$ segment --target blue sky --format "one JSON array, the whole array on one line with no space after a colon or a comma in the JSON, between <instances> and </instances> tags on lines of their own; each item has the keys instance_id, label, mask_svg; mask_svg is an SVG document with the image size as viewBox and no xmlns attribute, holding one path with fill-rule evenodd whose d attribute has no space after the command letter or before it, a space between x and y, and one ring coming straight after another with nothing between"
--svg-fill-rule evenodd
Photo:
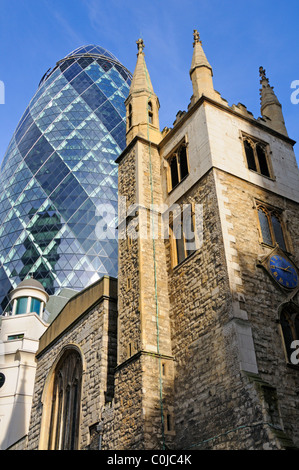
<instances>
[{"instance_id":1,"label":"blue sky","mask_svg":"<svg viewBox=\"0 0 299 470\"><path fill-rule=\"evenodd\" d=\"M171 127L178 111L187 109L192 93L189 71L192 57L193 29L198 29L208 59L213 68L215 89L231 104L244 103L256 118L260 116L259 65L263 66L282 105L289 136L298 142L294 148L298 159L299 155L299 129L298 124L299 106L291 103L291 83L299 78L298 50L299 38L298 18L299 14L299 0L280 1L273 0L163 0L0 0L0 79L5 85L5 104L0 104L0 160L2 159L17 124L30 100L33 96L44 73L70 52L81 45L96 44L108 49L133 73L135 67L137 50L136 41L140 36L144 39L146 60L154 89L160 100L160 128Z\"/></svg>"}]
</instances>

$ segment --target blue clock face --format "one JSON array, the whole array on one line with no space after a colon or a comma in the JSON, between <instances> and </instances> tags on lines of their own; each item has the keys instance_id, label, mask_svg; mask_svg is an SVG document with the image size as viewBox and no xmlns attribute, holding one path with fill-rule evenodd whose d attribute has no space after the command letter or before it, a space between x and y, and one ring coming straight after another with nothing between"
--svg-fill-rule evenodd
<instances>
[{"instance_id":1,"label":"blue clock face","mask_svg":"<svg viewBox=\"0 0 299 470\"><path fill-rule=\"evenodd\" d=\"M298 276L296 271L292 264L288 260L281 256L277 255L273 255L270 259L269 264L271 273L275 280L281 285L286 288L291 289L295 288L298 283Z\"/></svg>"}]
</instances>

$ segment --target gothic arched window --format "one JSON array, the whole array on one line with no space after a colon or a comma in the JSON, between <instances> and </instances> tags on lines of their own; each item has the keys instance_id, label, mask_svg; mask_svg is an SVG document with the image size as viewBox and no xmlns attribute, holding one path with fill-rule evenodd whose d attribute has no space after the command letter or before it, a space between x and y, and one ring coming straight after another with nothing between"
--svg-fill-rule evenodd
<instances>
[{"instance_id":1,"label":"gothic arched window","mask_svg":"<svg viewBox=\"0 0 299 470\"><path fill-rule=\"evenodd\" d=\"M167 157L169 167L168 190L170 191L173 189L182 181L188 176L189 172L189 167L187 151L187 145L185 141L184 141L175 149L169 157Z\"/></svg>"},{"instance_id":2,"label":"gothic arched window","mask_svg":"<svg viewBox=\"0 0 299 470\"><path fill-rule=\"evenodd\" d=\"M267 147L267 145L254 139L250 137L244 137L243 140L244 147L247 163L248 168L264 176L271 177L270 167L269 162L269 157Z\"/></svg>"},{"instance_id":3,"label":"gothic arched window","mask_svg":"<svg viewBox=\"0 0 299 470\"><path fill-rule=\"evenodd\" d=\"M53 450L76 450L78 446L80 407L81 393L82 371L82 362L80 354L74 349L68 349L59 361L55 369L54 377L50 425L50 429L48 445L48 449Z\"/></svg>"},{"instance_id":4,"label":"gothic arched window","mask_svg":"<svg viewBox=\"0 0 299 470\"><path fill-rule=\"evenodd\" d=\"M286 357L288 362L295 364L292 358L292 355L296 350L294 341L299 341L299 309L290 304L284 307L280 315L280 322L284 343Z\"/></svg>"},{"instance_id":5,"label":"gothic arched window","mask_svg":"<svg viewBox=\"0 0 299 470\"><path fill-rule=\"evenodd\" d=\"M259 204L257 208L259 220L262 239L263 243L268 245L273 246L277 243L282 250L287 251L285 239L283 223L281 219L281 214L279 214L277 210L273 208Z\"/></svg>"}]
</instances>

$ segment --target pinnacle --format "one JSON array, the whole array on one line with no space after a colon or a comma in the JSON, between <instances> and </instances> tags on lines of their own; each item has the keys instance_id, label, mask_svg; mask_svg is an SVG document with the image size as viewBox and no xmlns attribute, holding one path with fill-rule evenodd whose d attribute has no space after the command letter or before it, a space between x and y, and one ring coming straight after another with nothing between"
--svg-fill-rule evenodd
<instances>
[{"instance_id":1,"label":"pinnacle","mask_svg":"<svg viewBox=\"0 0 299 470\"><path fill-rule=\"evenodd\" d=\"M194 71L195 68L200 67L204 67L202 66L209 68L212 73L212 68L208 61L206 56L202 47L202 42L200 38L199 34L197 30L194 30L193 37L194 37L193 48L194 48L193 53L192 61L191 65L190 74Z\"/></svg>"},{"instance_id":2,"label":"pinnacle","mask_svg":"<svg viewBox=\"0 0 299 470\"><path fill-rule=\"evenodd\" d=\"M269 83L269 79L266 76L266 71L261 65L259 68L260 80L260 85L261 83L262 87L260 90L261 100L261 104L262 108L271 103L274 103L280 105L280 104L275 94L273 87L271 87Z\"/></svg>"},{"instance_id":3,"label":"pinnacle","mask_svg":"<svg viewBox=\"0 0 299 470\"><path fill-rule=\"evenodd\" d=\"M136 67L133 76L130 89L130 94L137 92L145 90L153 94L153 88L147 68L145 60L143 51L144 47L144 42L141 38L136 41L138 50Z\"/></svg>"}]
</instances>

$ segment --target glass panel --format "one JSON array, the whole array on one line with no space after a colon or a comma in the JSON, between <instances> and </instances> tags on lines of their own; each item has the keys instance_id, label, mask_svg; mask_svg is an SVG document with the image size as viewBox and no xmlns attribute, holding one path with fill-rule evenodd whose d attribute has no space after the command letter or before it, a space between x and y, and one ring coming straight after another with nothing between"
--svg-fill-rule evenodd
<instances>
[{"instance_id":1,"label":"glass panel","mask_svg":"<svg viewBox=\"0 0 299 470\"><path fill-rule=\"evenodd\" d=\"M29 112L29 108L27 111L26 119L24 119L22 123L19 127L15 135L16 141L18 143L19 143L32 124L33 122L33 120Z\"/></svg>"},{"instance_id":2,"label":"glass panel","mask_svg":"<svg viewBox=\"0 0 299 470\"><path fill-rule=\"evenodd\" d=\"M258 209L258 213L261 231L262 233L263 242L267 244L272 245L272 239L269 224L268 218L266 214L263 209Z\"/></svg>"},{"instance_id":3,"label":"glass panel","mask_svg":"<svg viewBox=\"0 0 299 470\"><path fill-rule=\"evenodd\" d=\"M38 316L40 313L40 311L41 301L37 299L33 298L32 297L30 311L32 314L33 312L37 314Z\"/></svg>"},{"instance_id":4,"label":"glass panel","mask_svg":"<svg viewBox=\"0 0 299 470\"><path fill-rule=\"evenodd\" d=\"M105 102L107 98L105 96L99 89L95 84L86 90L82 95L82 97L90 107L93 110L97 109L100 106Z\"/></svg>"},{"instance_id":5,"label":"glass panel","mask_svg":"<svg viewBox=\"0 0 299 470\"><path fill-rule=\"evenodd\" d=\"M82 68L79 66L77 62L76 62L64 71L64 75L68 81L70 81L77 75L81 72L82 72Z\"/></svg>"},{"instance_id":6,"label":"glass panel","mask_svg":"<svg viewBox=\"0 0 299 470\"><path fill-rule=\"evenodd\" d=\"M272 215L271 219L276 242L278 243L281 249L286 250L286 247L284 239L282 227L279 219L274 215Z\"/></svg>"},{"instance_id":7,"label":"glass panel","mask_svg":"<svg viewBox=\"0 0 299 470\"><path fill-rule=\"evenodd\" d=\"M117 123L118 125L121 120L121 117L109 101L107 101L95 111L95 113L99 119L100 119L107 129L109 131L116 127Z\"/></svg>"},{"instance_id":8,"label":"glass panel","mask_svg":"<svg viewBox=\"0 0 299 470\"><path fill-rule=\"evenodd\" d=\"M258 159L259 161L260 171L262 175L270 177L270 174L267 161L266 155L265 151L263 147L259 145L257 145L256 148Z\"/></svg>"},{"instance_id":9,"label":"glass panel","mask_svg":"<svg viewBox=\"0 0 299 470\"><path fill-rule=\"evenodd\" d=\"M26 297L22 297L24 298L20 298L17 300L16 315L23 314L25 314L27 312L27 308L28 298Z\"/></svg>"},{"instance_id":10,"label":"glass panel","mask_svg":"<svg viewBox=\"0 0 299 470\"><path fill-rule=\"evenodd\" d=\"M171 180L172 188L173 188L178 184L179 180L178 174L177 159L175 156L171 161L170 165L171 175Z\"/></svg>"},{"instance_id":11,"label":"glass panel","mask_svg":"<svg viewBox=\"0 0 299 470\"><path fill-rule=\"evenodd\" d=\"M176 239L176 244L177 256L177 260L178 264L182 262L185 258L184 240L182 236L180 239Z\"/></svg>"},{"instance_id":12,"label":"glass panel","mask_svg":"<svg viewBox=\"0 0 299 470\"><path fill-rule=\"evenodd\" d=\"M184 146L182 146L179 151L180 165L181 180L182 179L188 175L188 169L187 156L186 147Z\"/></svg>"},{"instance_id":13,"label":"glass panel","mask_svg":"<svg viewBox=\"0 0 299 470\"><path fill-rule=\"evenodd\" d=\"M244 142L244 146L247 160L248 168L252 170L257 171L254 155L253 149L249 142L246 139Z\"/></svg>"},{"instance_id":14,"label":"glass panel","mask_svg":"<svg viewBox=\"0 0 299 470\"><path fill-rule=\"evenodd\" d=\"M78 94L82 94L86 89L90 87L93 83L92 79L84 72L82 71L71 83L71 84L78 93Z\"/></svg>"}]
</instances>

